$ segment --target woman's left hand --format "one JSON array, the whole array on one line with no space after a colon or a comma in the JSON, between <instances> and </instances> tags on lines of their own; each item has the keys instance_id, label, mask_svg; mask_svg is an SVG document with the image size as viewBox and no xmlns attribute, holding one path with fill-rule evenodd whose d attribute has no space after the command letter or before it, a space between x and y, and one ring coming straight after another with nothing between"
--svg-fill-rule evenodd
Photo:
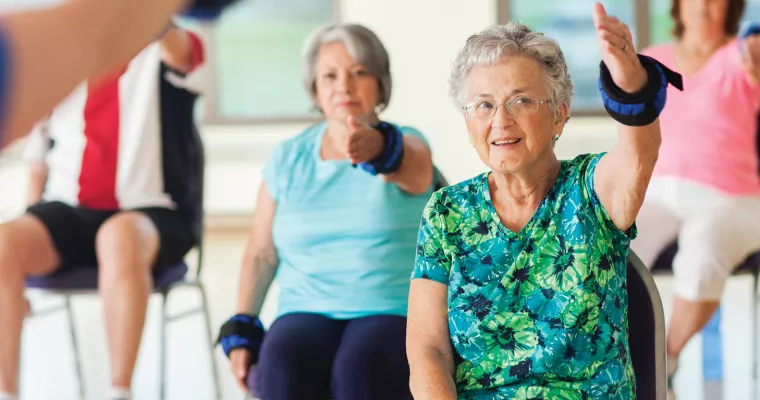
<instances>
[{"instance_id":1,"label":"woman's left hand","mask_svg":"<svg viewBox=\"0 0 760 400\"><path fill-rule=\"evenodd\" d=\"M355 164L372 160L378 157L384 149L385 143L385 139L381 133L366 123L359 121L354 116L349 116L347 121L348 135L345 142L345 152L351 163Z\"/></svg>"},{"instance_id":2,"label":"woman's left hand","mask_svg":"<svg viewBox=\"0 0 760 400\"><path fill-rule=\"evenodd\" d=\"M632 35L628 26L616 18L608 15L600 2L594 4L594 22L597 34L600 51L602 59L607 67L614 82L619 88L628 93L635 93L642 89L648 81L648 74L641 64L633 44Z\"/></svg>"}]
</instances>

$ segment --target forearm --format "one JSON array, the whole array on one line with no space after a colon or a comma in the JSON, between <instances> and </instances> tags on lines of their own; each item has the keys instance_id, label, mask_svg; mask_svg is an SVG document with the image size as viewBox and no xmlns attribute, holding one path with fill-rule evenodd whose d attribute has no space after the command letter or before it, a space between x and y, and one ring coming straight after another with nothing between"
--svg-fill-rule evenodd
<instances>
[{"instance_id":1,"label":"forearm","mask_svg":"<svg viewBox=\"0 0 760 400\"><path fill-rule=\"evenodd\" d=\"M404 136L404 158L401 165L397 171L391 174L381 176L387 181L395 183L401 190L414 195L418 195L424 193L431 186L433 178L433 168L431 152L422 140L409 136Z\"/></svg>"},{"instance_id":2,"label":"forearm","mask_svg":"<svg viewBox=\"0 0 760 400\"><path fill-rule=\"evenodd\" d=\"M251 314L256 316L260 315L263 304L270 286L273 281L277 267L277 263L256 252L247 252L242 265L238 287L238 300L235 313Z\"/></svg>"},{"instance_id":3,"label":"forearm","mask_svg":"<svg viewBox=\"0 0 760 400\"><path fill-rule=\"evenodd\" d=\"M619 133L619 137L617 145L619 148L619 155L624 162L638 174L651 174L658 157L661 140L661 134L659 120L656 120L650 124L641 127L620 125L618 129Z\"/></svg>"},{"instance_id":4,"label":"forearm","mask_svg":"<svg viewBox=\"0 0 760 400\"><path fill-rule=\"evenodd\" d=\"M457 396L456 390L453 378L454 371L453 364L453 360L448 359L438 351L431 350L429 351L417 353L410 352L409 363L410 361L410 386L413 396L416 400L456 400Z\"/></svg>"},{"instance_id":5,"label":"forearm","mask_svg":"<svg viewBox=\"0 0 760 400\"><path fill-rule=\"evenodd\" d=\"M184 0L79 0L66 2L59 6L38 10L7 15L0 18L0 23L7 36L10 52L8 79L9 85L2 112L4 140L0 147L28 132L31 127L82 81L95 74L116 66L132 57L154 37L166 23L172 13L180 8Z\"/></svg>"}]
</instances>

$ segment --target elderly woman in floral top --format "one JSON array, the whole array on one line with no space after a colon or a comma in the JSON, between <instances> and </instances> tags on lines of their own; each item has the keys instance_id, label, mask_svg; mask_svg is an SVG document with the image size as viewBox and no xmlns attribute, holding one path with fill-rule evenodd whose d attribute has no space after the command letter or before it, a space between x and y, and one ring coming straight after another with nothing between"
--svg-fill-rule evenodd
<instances>
[{"instance_id":1,"label":"elderly woman in floral top","mask_svg":"<svg viewBox=\"0 0 760 400\"><path fill-rule=\"evenodd\" d=\"M451 79L451 94L462 109L471 143L490 171L436 192L428 204L421 222L416 265L411 286L407 346L411 370L411 386L415 399L630 399L635 397L634 376L628 346L626 264L630 241L636 236L635 220L656 160L661 135L657 118L664 105L667 83L680 87L680 77L651 58L636 55L628 27L595 4L594 18L602 59L599 87L608 113L618 122L619 142L606 154L584 154L568 162L556 159L553 143L561 137L569 112L572 87L563 55L556 42L515 21L471 36L455 62Z\"/></svg>"}]
</instances>

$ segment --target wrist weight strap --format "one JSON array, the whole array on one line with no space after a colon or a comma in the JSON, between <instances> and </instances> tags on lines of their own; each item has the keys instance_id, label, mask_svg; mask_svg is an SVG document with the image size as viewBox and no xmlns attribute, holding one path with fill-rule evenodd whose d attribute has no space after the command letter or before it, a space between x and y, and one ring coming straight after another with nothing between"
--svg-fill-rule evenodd
<instances>
[{"instance_id":1,"label":"wrist weight strap","mask_svg":"<svg viewBox=\"0 0 760 400\"><path fill-rule=\"evenodd\" d=\"M245 348L251 353L251 362L255 364L258 360L259 352L265 333L263 325L257 317L245 314L237 314L222 325L217 342L228 357L231 351L238 348Z\"/></svg>"},{"instance_id":2,"label":"wrist weight strap","mask_svg":"<svg viewBox=\"0 0 760 400\"><path fill-rule=\"evenodd\" d=\"M666 102L668 83L683 91L683 82L681 74L674 72L653 58L642 55L638 55L640 62L647 72L648 80L644 87L636 93L628 93L624 91L615 84L606 65L601 61L600 66L600 76L598 86L601 93L605 109L612 118L624 125L633 126L645 126L656 120L663 109Z\"/></svg>"},{"instance_id":3,"label":"wrist weight strap","mask_svg":"<svg viewBox=\"0 0 760 400\"><path fill-rule=\"evenodd\" d=\"M397 127L389 123L381 121L378 125L373 127L383 135L385 142L385 147L378 157L368 162L359 163L360 167L372 175L387 174L394 172L401 166L404 156L403 134Z\"/></svg>"}]
</instances>

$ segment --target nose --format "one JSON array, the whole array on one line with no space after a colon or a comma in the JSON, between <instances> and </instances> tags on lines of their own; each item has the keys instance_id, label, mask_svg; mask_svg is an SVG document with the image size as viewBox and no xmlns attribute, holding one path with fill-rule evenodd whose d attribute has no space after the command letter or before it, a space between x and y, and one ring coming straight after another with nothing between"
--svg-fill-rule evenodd
<instances>
[{"instance_id":1,"label":"nose","mask_svg":"<svg viewBox=\"0 0 760 400\"><path fill-rule=\"evenodd\" d=\"M502 128L510 126L515 123L514 117L508 113L506 105L502 104L496 109L496 112L492 120L492 128Z\"/></svg>"},{"instance_id":2,"label":"nose","mask_svg":"<svg viewBox=\"0 0 760 400\"><path fill-rule=\"evenodd\" d=\"M337 90L342 93L349 94L353 92L354 86L354 82L352 74L343 72L340 72L338 76L336 87Z\"/></svg>"}]
</instances>

